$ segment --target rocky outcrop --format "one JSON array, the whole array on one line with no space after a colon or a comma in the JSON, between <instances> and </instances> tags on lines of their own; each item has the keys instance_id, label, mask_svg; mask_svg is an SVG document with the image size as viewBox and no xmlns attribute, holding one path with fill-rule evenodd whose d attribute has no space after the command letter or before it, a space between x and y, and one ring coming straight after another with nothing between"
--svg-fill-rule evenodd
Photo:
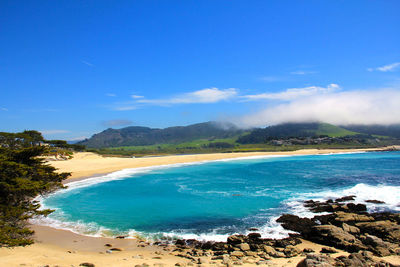
<instances>
[{"instance_id":1,"label":"rocky outcrop","mask_svg":"<svg viewBox=\"0 0 400 267\"><path fill-rule=\"evenodd\" d=\"M350 252L354 252L363 249L368 248L364 244L353 235L345 231L341 228L333 225L319 225L313 227L311 233L306 237L310 240L318 243L327 245L346 250Z\"/></svg>"},{"instance_id":2,"label":"rocky outcrop","mask_svg":"<svg viewBox=\"0 0 400 267\"><path fill-rule=\"evenodd\" d=\"M351 200L354 196L347 196L349 197L345 197L335 200L337 201L329 200L324 202L309 200L304 202L304 206L308 208L309 208L309 210L315 213L328 212L342 211L349 212L360 212L367 211L366 205L362 204L358 204L350 203L343 204L342 202Z\"/></svg>"},{"instance_id":3,"label":"rocky outcrop","mask_svg":"<svg viewBox=\"0 0 400 267\"><path fill-rule=\"evenodd\" d=\"M374 235L379 237L386 241L395 243L400 244L400 225L394 222L387 220L383 221L377 221L371 222L357 223L356 225L362 232Z\"/></svg>"},{"instance_id":4,"label":"rocky outcrop","mask_svg":"<svg viewBox=\"0 0 400 267\"><path fill-rule=\"evenodd\" d=\"M307 234L311 231L312 227L317 225L317 223L310 219L306 218L301 218L295 215L288 214L284 214L277 219L277 222L281 223L283 228L293 231L298 232L302 234Z\"/></svg>"},{"instance_id":5,"label":"rocky outcrop","mask_svg":"<svg viewBox=\"0 0 400 267\"><path fill-rule=\"evenodd\" d=\"M298 267L333 267L335 264L335 260L329 256L320 254L308 254L305 259L298 263L297 266Z\"/></svg>"},{"instance_id":6,"label":"rocky outcrop","mask_svg":"<svg viewBox=\"0 0 400 267\"><path fill-rule=\"evenodd\" d=\"M345 223L365 222L370 221L374 221L374 218L371 216L365 215L363 214L349 213L341 211L335 213L335 221Z\"/></svg>"},{"instance_id":7,"label":"rocky outcrop","mask_svg":"<svg viewBox=\"0 0 400 267\"><path fill-rule=\"evenodd\" d=\"M375 260L372 255L372 254L366 251L362 251L358 253L353 253L348 256L342 256L335 258L333 258L327 255L317 254L308 254L305 259L298 263L296 267L326 267L343 266L350 267L371 266L377 267L380 266L384 267L386 266L395 267L399 265L393 265L382 260Z\"/></svg>"},{"instance_id":8,"label":"rocky outcrop","mask_svg":"<svg viewBox=\"0 0 400 267\"><path fill-rule=\"evenodd\" d=\"M297 216L286 214L281 216L277 221L281 223L284 228L290 230L295 231L300 233L301 237L317 243L331 246L351 252L357 252L361 250L367 250L378 256L384 256L396 254L400 254L400 214L388 213L367 213L363 204L348 203L355 199L353 195L334 200L329 200L324 202L314 201L307 201L303 204L314 212L319 211L326 212L330 210L331 214L317 215L312 218L301 218Z\"/></svg>"},{"instance_id":9,"label":"rocky outcrop","mask_svg":"<svg viewBox=\"0 0 400 267\"><path fill-rule=\"evenodd\" d=\"M297 266L305 266L325 267L334 266L393 266L374 260L373 255L377 256L400 255L400 214L388 213L366 213L366 205L353 203L355 196L347 196L333 200L323 202L315 201L307 201L303 204L314 212L325 212L321 214L317 214L312 218L302 218L295 215L285 214L276 220L286 229L300 234L292 234L289 238L279 239L264 239L259 233L253 232L247 235L233 235L228 237L226 242L201 242L193 239L176 241L175 255L188 259L195 263L199 263L199 258L206 255L211 256L212 261L220 261L227 266L243 264L249 262L263 264L270 258L289 258L301 255L307 256ZM320 254L316 254L310 249L301 250L295 246L301 243L301 238L327 246L322 248ZM342 249L351 253L348 257L331 257L338 251L334 249Z\"/></svg>"}]
</instances>

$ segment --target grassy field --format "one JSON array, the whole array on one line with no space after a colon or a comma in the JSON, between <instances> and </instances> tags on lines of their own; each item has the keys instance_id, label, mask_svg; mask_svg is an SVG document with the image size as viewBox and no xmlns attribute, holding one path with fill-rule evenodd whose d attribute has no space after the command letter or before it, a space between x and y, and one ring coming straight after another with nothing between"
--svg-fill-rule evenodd
<instances>
[{"instance_id":1,"label":"grassy field","mask_svg":"<svg viewBox=\"0 0 400 267\"><path fill-rule=\"evenodd\" d=\"M330 144L308 145L301 145L279 146L264 144L248 144L244 145L233 143L233 148L214 148L204 147L201 145L210 143L204 141L199 141L176 145L171 144L167 144L156 146L137 146L109 148L90 150L103 155L125 156L129 157L133 156L138 157L152 155L190 154L213 153L249 152L258 152L281 151L290 151L302 149L336 149L365 148L376 147L376 145L356 144ZM379 146L385 146L390 144L383 143Z\"/></svg>"},{"instance_id":2,"label":"grassy field","mask_svg":"<svg viewBox=\"0 0 400 267\"><path fill-rule=\"evenodd\" d=\"M321 123L318 128L317 132L315 133L318 135L326 135L330 137L337 137L350 136L359 134L359 133L347 130L343 128L339 127L329 124L325 123Z\"/></svg>"}]
</instances>

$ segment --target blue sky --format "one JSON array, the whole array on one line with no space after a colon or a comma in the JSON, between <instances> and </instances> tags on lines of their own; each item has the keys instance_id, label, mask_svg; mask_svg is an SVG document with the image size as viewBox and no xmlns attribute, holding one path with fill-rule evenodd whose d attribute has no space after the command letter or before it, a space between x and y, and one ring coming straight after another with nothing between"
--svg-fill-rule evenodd
<instances>
[{"instance_id":1,"label":"blue sky","mask_svg":"<svg viewBox=\"0 0 400 267\"><path fill-rule=\"evenodd\" d=\"M87 137L108 127L117 128L130 125L157 127L184 125L211 120L228 120L244 126L263 126L286 121L324 120L333 123L400 123L400 83L400 1L158 1L5 1L0 1L0 131L21 131L25 129L41 130L47 138L72 140Z\"/></svg>"}]
</instances>

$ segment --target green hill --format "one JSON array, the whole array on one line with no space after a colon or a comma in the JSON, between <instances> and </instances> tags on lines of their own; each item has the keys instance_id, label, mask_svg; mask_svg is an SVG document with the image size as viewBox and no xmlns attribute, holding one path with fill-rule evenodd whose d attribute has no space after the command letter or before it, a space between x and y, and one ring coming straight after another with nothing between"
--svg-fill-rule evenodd
<instances>
[{"instance_id":1,"label":"green hill","mask_svg":"<svg viewBox=\"0 0 400 267\"><path fill-rule=\"evenodd\" d=\"M400 124L397 124L393 125L351 125L343 126L341 127L351 131L355 131L366 134L375 135L385 136L397 138L400 138Z\"/></svg>"},{"instance_id":2,"label":"green hill","mask_svg":"<svg viewBox=\"0 0 400 267\"><path fill-rule=\"evenodd\" d=\"M324 136L335 138L341 138L344 140L330 140L330 142L365 143L369 143L365 140L373 140L380 136L385 136L400 137L400 126L351 126L341 127L325 123L287 123L271 126L264 128L258 128L246 131L228 123L223 124L215 122L207 122L184 126L170 127L163 129L135 126L118 129L109 129L94 135L90 138L80 142L78 144L87 146L89 148L101 149L108 148L130 150L152 150L156 151L161 150L169 151L192 150L219 148L237 148L246 145L254 146L255 145L266 144L269 140L299 138L314 138Z\"/></svg>"},{"instance_id":3,"label":"green hill","mask_svg":"<svg viewBox=\"0 0 400 267\"><path fill-rule=\"evenodd\" d=\"M275 138L304 137L315 137L319 136L340 137L352 135L357 135L358 133L340 127L325 123L286 123L278 125L271 126L261 129L254 129L251 133L242 136L238 138L237 142L243 144L251 144L264 143L268 140Z\"/></svg>"},{"instance_id":4,"label":"green hill","mask_svg":"<svg viewBox=\"0 0 400 267\"><path fill-rule=\"evenodd\" d=\"M232 124L227 123L223 124L215 122L207 122L184 126L170 127L163 129L135 126L118 129L112 129L110 128L100 133L94 135L90 138L78 143L91 148L117 147L126 146L145 146L163 144L177 144L202 139L209 140L231 138L237 136L245 131L236 127Z\"/></svg>"},{"instance_id":5,"label":"green hill","mask_svg":"<svg viewBox=\"0 0 400 267\"><path fill-rule=\"evenodd\" d=\"M341 137L354 135L358 134L358 132L345 129L344 128L333 125L326 123L319 123L317 131L314 133L317 135L326 135L330 137Z\"/></svg>"}]
</instances>

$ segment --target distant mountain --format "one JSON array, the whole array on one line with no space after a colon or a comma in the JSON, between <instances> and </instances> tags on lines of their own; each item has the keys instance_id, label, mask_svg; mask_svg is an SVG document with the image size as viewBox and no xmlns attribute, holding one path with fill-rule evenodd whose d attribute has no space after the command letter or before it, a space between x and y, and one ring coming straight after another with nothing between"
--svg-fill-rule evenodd
<instances>
[{"instance_id":1,"label":"distant mountain","mask_svg":"<svg viewBox=\"0 0 400 267\"><path fill-rule=\"evenodd\" d=\"M254 130L249 133L238 138L237 142L243 144L251 144L264 143L268 140L276 138L276 139L294 137L313 137L320 136L339 137L359 134L356 132L351 131L340 127L325 123L286 123L282 124Z\"/></svg>"},{"instance_id":2,"label":"distant mountain","mask_svg":"<svg viewBox=\"0 0 400 267\"><path fill-rule=\"evenodd\" d=\"M198 139L215 139L230 138L242 134L244 131L231 124L225 123L223 124L215 122L207 122L184 126L169 127L164 129L134 126L118 129L114 129L110 128L104 131L94 135L90 138L77 143L91 148L115 147L124 146L136 146L162 144L177 143L189 142Z\"/></svg>"},{"instance_id":3,"label":"distant mountain","mask_svg":"<svg viewBox=\"0 0 400 267\"><path fill-rule=\"evenodd\" d=\"M215 122L207 122L184 126L169 127L164 129L134 126L118 129L114 129L110 128L76 144L84 145L90 148L99 148L129 146L140 146L164 144L179 144L193 141L201 139L206 139L211 141L215 139L238 138L236 143L245 144L261 144L273 139L277 139L326 136L331 137L339 137L352 136L360 139L372 137L371 135L379 135L400 138L400 125L384 126L377 125L369 126L356 125L344 126L337 126L325 123L288 123L250 130L244 130L238 128L232 124L227 123L223 124Z\"/></svg>"},{"instance_id":4,"label":"distant mountain","mask_svg":"<svg viewBox=\"0 0 400 267\"><path fill-rule=\"evenodd\" d=\"M341 127L351 131L354 131L366 134L377 135L387 136L391 137L400 138L400 124L395 124L397 125L351 125L343 126Z\"/></svg>"}]
</instances>

